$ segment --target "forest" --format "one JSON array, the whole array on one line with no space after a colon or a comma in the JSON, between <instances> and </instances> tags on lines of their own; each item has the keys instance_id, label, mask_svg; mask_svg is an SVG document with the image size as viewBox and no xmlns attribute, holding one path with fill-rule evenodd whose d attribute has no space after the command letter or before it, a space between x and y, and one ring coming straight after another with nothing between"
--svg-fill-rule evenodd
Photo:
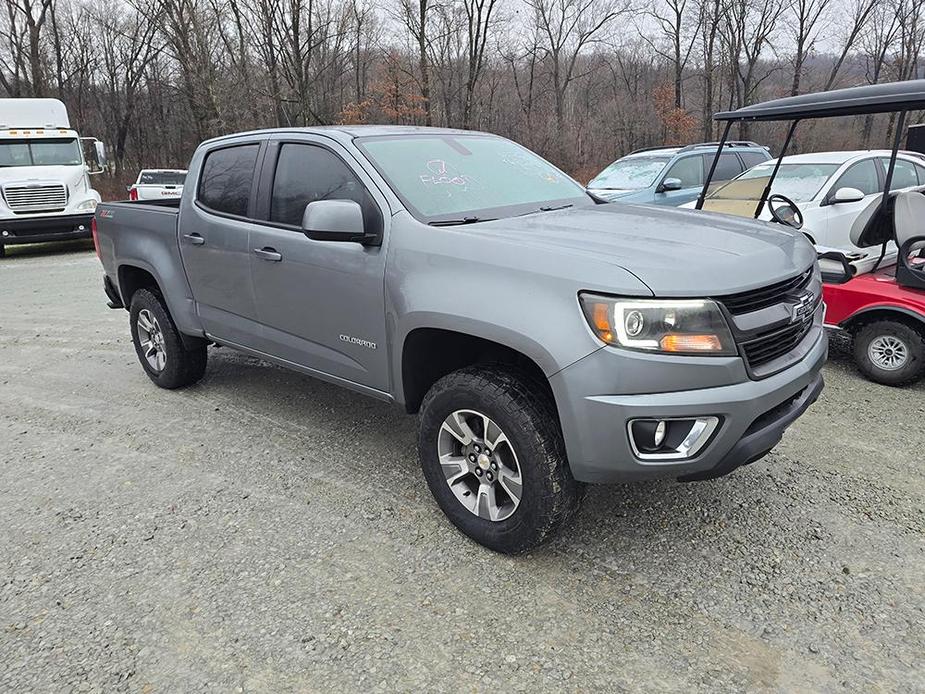
<instances>
[{"instance_id":1,"label":"forest","mask_svg":"<svg viewBox=\"0 0 925 694\"><path fill-rule=\"evenodd\" d=\"M141 167L184 166L198 142L215 135L263 127L379 123L446 126L495 132L525 144L583 181L618 156L639 147L717 139L712 113L771 98L838 87L917 78L925 30L925 5L915 0L383 0L36 0L8 0L0 20L0 92L9 97L56 97L63 100L82 135L94 135L108 144L112 183L121 185ZM798 133L796 150L883 146L892 128L891 118L809 124ZM734 135L775 146L782 140L778 128L742 126Z\"/></svg>"}]
</instances>

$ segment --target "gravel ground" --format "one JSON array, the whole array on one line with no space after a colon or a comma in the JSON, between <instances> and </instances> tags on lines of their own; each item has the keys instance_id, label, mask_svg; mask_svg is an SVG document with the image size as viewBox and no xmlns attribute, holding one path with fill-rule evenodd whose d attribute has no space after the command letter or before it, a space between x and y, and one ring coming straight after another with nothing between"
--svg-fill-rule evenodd
<instances>
[{"instance_id":1,"label":"gravel ground","mask_svg":"<svg viewBox=\"0 0 925 694\"><path fill-rule=\"evenodd\" d=\"M925 548L924 385L900 391L862 381L850 361L843 341L835 340L823 396L769 457L724 479L687 485L670 482L592 488L577 521L547 547L516 560L490 553L455 533L429 496L414 454L415 421L394 408L223 349L212 351L206 379L191 389L171 393L154 388L135 361L124 312L106 309L97 259L84 247L11 249L0 274L0 691L425 691L538 690L673 691L925 691Z\"/></svg>"}]
</instances>

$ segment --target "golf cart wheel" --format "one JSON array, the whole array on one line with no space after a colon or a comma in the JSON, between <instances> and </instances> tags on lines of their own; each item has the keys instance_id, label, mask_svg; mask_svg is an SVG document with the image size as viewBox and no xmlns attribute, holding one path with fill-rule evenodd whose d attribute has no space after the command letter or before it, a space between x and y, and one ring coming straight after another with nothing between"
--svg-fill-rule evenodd
<instances>
[{"instance_id":1,"label":"golf cart wheel","mask_svg":"<svg viewBox=\"0 0 925 694\"><path fill-rule=\"evenodd\" d=\"M866 325L858 331L854 338L854 355L856 363L864 375L875 382L891 386L902 386L919 380L925 373L925 333L899 321L881 320Z\"/></svg>"},{"instance_id":2,"label":"golf cart wheel","mask_svg":"<svg viewBox=\"0 0 925 694\"><path fill-rule=\"evenodd\" d=\"M204 340L189 338L185 343L175 325L159 292L141 288L132 295L130 313L130 329L137 356L147 375L158 386L167 389L174 389L193 384L201 379L204 374L207 362L207 345Z\"/></svg>"},{"instance_id":3,"label":"golf cart wheel","mask_svg":"<svg viewBox=\"0 0 925 694\"><path fill-rule=\"evenodd\" d=\"M514 555L531 549L550 538L578 510L584 486L574 480L569 469L554 402L530 374L504 365L478 365L459 370L440 379L428 392L420 409L419 456L425 478L435 499L449 520L464 534L491 550Z\"/></svg>"}]
</instances>

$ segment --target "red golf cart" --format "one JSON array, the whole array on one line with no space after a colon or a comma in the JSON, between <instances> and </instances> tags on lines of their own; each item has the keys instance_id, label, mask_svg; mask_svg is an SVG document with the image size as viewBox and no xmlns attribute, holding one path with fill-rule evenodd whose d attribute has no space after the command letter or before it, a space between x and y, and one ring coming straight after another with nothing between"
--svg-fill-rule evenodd
<instances>
[{"instance_id":1,"label":"red golf cart","mask_svg":"<svg viewBox=\"0 0 925 694\"><path fill-rule=\"evenodd\" d=\"M895 163L908 111L925 109L925 80L912 80L829 91L779 99L716 114L714 118L727 124L695 209L702 209L718 159L733 123L744 121L786 121L790 124L783 148L756 204L753 217L758 218L766 203L774 221L798 229L802 227L802 216L797 205L785 196L771 193L773 182L800 120L896 112L895 135L882 195L858 216L851 229L851 241L861 252L818 247L824 287L827 327L848 331L854 340L853 354L860 370L873 381L894 386L909 384L925 376L925 186L891 192Z\"/></svg>"}]
</instances>

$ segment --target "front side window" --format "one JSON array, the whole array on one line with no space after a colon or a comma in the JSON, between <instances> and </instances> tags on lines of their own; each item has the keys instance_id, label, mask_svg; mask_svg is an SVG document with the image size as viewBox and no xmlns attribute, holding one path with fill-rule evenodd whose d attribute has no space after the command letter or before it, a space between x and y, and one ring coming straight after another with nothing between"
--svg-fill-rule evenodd
<instances>
[{"instance_id":1,"label":"front side window","mask_svg":"<svg viewBox=\"0 0 925 694\"><path fill-rule=\"evenodd\" d=\"M701 155L683 157L673 164L666 174L665 178L675 178L681 180L681 188L688 188L702 185L704 173L702 156Z\"/></svg>"},{"instance_id":2,"label":"front side window","mask_svg":"<svg viewBox=\"0 0 925 694\"><path fill-rule=\"evenodd\" d=\"M485 135L457 135L430 134L358 138L356 142L401 200L417 218L428 223L455 223L523 214L550 207L594 204L583 188L542 158L506 139Z\"/></svg>"},{"instance_id":3,"label":"front side window","mask_svg":"<svg viewBox=\"0 0 925 694\"><path fill-rule=\"evenodd\" d=\"M362 206L366 233L375 233L379 225L379 212L378 207L366 188L351 170L341 159L325 148L305 144L287 143L282 145L277 162L273 185L270 212L270 221L301 228L304 211L309 203L322 200L353 200Z\"/></svg>"},{"instance_id":4,"label":"front side window","mask_svg":"<svg viewBox=\"0 0 925 694\"><path fill-rule=\"evenodd\" d=\"M617 161L611 164L589 182L588 187L592 189L621 190L640 190L653 185L659 175L672 158L664 156L631 156Z\"/></svg>"},{"instance_id":5,"label":"front side window","mask_svg":"<svg viewBox=\"0 0 925 694\"><path fill-rule=\"evenodd\" d=\"M0 167L33 166L70 166L81 165L83 161L79 144L77 138L54 138L56 139L33 140L24 139L20 140L0 140Z\"/></svg>"},{"instance_id":6,"label":"front side window","mask_svg":"<svg viewBox=\"0 0 925 694\"><path fill-rule=\"evenodd\" d=\"M867 159L850 166L848 169L838 180L831 190L832 194L842 188L848 187L857 189L866 195L877 193L882 189L881 186L876 165L874 159Z\"/></svg>"},{"instance_id":7,"label":"front side window","mask_svg":"<svg viewBox=\"0 0 925 694\"><path fill-rule=\"evenodd\" d=\"M256 144L249 144L227 147L213 151L207 154L203 165L198 194L198 200L211 210L238 216L246 216L255 172L255 166L260 146Z\"/></svg>"}]
</instances>

